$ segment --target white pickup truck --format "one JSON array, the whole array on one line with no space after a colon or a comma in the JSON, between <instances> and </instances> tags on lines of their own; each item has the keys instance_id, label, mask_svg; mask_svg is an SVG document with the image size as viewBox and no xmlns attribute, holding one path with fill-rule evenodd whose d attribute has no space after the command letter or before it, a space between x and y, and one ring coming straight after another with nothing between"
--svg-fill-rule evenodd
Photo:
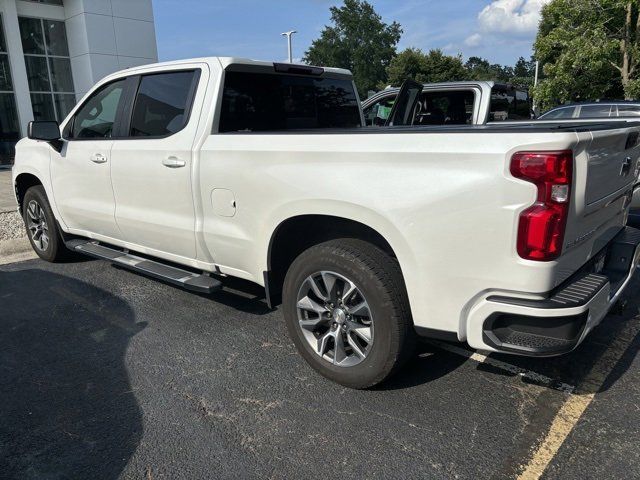
<instances>
[{"instance_id":1,"label":"white pickup truck","mask_svg":"<svg viewBox=\"0 0 640 480\"><path fill-rule=\"evenodd\" d=\"M108 76L84 97L59 127L55 122L31 122L28 138L19 141L13 175L16 196L35 252L43 259L54 262L73 249L198 292L211 292L222 287L226 276L241 277L263 286L270 305L280 299L290 336L303 357L321 374L348 387L365 388L387 379L412 353L416 337L423 336L466 342L473 348L527 355L554 355L573 350L614 305L638 264L640 232L625 226L632 189L638 170L640 124L623 123L507 124L503 125L365 128L357 94L349 71L227 58L205 58L138 67ZM399 117L416 106L409 90L400 94L393 115Z\"/></svg>"}]
</instances>

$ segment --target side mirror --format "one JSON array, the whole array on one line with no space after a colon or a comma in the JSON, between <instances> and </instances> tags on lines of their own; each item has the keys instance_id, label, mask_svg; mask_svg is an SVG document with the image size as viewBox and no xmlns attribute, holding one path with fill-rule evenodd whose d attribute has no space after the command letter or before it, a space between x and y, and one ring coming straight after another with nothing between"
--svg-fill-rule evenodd
<instances>
[{"instance_id":1,"label":"side mirror","mask_svg":"<svg viewBox=\"0 0 640 480\"><path fill-rule=\"evenodd\" d=\"M27 135L29 139L44 141L50 144L56 151L60 152L62 148L62 143L60 129L58 123L55 121L32 121L28 123Z\"/></svg>"},{"instance_id":2,"label":"side mirror","mask_svg":"<svg viewBox=\"0 0 640 480\"><path fill-rule=\"evenodd\" d=\"M60 139L61 137L59 126L56 121L31 121L28 125L28 139L39 140L49 142Z\"/></svg>"}]
</instances>

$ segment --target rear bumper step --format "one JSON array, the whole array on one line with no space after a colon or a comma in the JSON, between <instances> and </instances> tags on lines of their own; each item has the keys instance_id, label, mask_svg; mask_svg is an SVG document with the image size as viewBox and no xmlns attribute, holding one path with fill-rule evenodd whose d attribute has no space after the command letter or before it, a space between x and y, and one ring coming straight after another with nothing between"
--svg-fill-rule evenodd
<instances>
[{"instance_id":1,"label":"rear bumper step","mask_svg":"<svg viewBox=\"0 0 640 480\"><path fill-rule=\"evenodd\" d=\"M606 314L616 303L640 262L640 230L626 226L606 247L579 271L543 299L536 300L498 295L486 297L487 315L482 323L482 342L496 351L515 353L532 356L553 356L571 351L581 342L589 331L599 323ZM604 267L596 269L597 261L604 254Z\"/></svg>"},{"instance_id":2,"label":"rear bumper step","mask_svg":"<svg viewBox=\"0 0 640 480\"><path fill-rule=\"evenodd\" d=\"M98 242L81 239L75 239L67 242L66 246L70 249L93 257L110 261L114 264L145 275L154 278L179 286L191 291L207 294L222 289L222 282L205 274L200 274L162 263L156 260L152 260L134 255L118 249L100 244Z\"/></svg>"}]
</instances>

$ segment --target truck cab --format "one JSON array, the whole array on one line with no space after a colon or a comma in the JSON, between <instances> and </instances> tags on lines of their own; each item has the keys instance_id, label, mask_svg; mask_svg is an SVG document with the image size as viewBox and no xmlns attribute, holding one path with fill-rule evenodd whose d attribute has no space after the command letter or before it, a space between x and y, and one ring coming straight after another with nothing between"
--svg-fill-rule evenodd
<instances>
[{"instance_id":1,"label":"truck cab","mask_svg":"<svg viewBox=\"0 0 640 480\"><path fill-rule=\"evenodd\" d=\"M527 90L504 84L491 81L469 81L467 82L449 82L424 84L421 98L414 115L413 125L480 125L488 122L514 120L531 120L531 101ZM363 101L362 106L367 126L384 125L401 88L388 87Z\"/></svg>"}]
</instances>

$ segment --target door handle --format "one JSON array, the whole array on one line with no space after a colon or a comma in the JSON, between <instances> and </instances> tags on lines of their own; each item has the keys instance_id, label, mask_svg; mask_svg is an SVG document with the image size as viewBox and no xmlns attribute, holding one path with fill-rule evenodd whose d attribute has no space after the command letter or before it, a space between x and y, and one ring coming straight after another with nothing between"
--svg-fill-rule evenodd
<instances>
[{"instance_id":1,"label":"door handle","mask_svg":"<svg viewBox=\"0 0 640 480\"><path fill-rule=\"evenodd\" d=\"M163 165L169 168L178 168L186 166L186 162L174 156L171 156L166 158L162 161Z\"/></svg>"},{"instance_id":2,"label":"door handle","mask_svg":"<svg viewBox=\"0 0 640 480\"><path fill-rule=\"evenodd\" d=\"M102 154L101 153L97 153L93 155L90 158L91 161L98 164L107 162L107 158Z\"/></svg>"}]
</instances>

